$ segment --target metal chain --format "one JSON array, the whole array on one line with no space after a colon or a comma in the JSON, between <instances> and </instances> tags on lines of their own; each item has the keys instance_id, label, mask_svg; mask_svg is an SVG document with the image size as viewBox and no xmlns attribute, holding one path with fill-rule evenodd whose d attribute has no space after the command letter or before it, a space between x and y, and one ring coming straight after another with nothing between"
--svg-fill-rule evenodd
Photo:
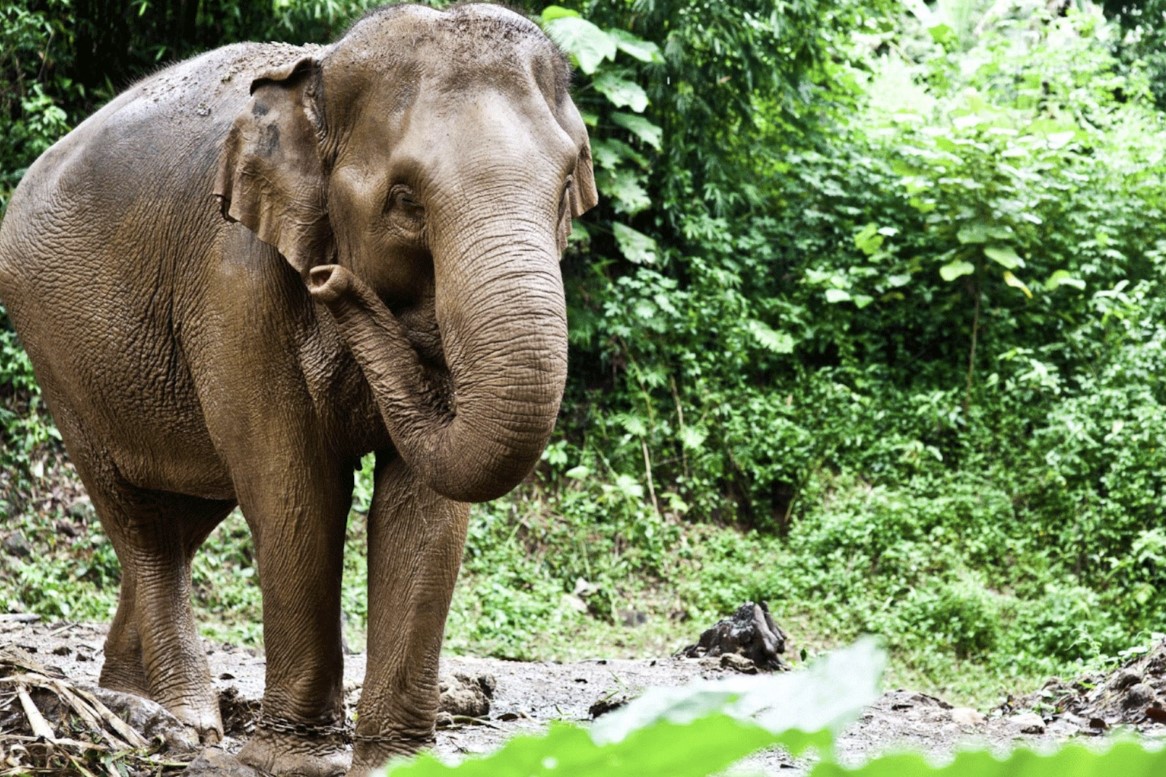
<instances>
[{"instance_id":1,"label":"metal chain","mask_svg":"<svg viewBox=\"0 0 1166 777\"><path fill-rule=\"evenodd\" d=\"M389 734L372 735L368 734L360 734L353 732L351 739L354 743L365 743L399 745L406 745L409 752L434 744L435 739L431 736L418 737Z\"/></svg>"},{"instance_id":2,"label":"metal chain","mask_svg":"<svg viewBox=\"0 0 1166 777\"><path fill-rule=\"evenodd\" d=\"M338 739L347 744L352 741L352 732L346 725L326 724L313 724L297 722L263 713L256 722L256 728L278 733L289 734L306 739Z\"/></svg>"},{"instance_id":3,"label":"metal chain","mask_svg":"<svg viewBox=\"0 0 1166 777\"><path fill-rule=\"evenodd\" d=\"M313 724L297 722L263 713L256 722L256 728L306 739L338 739L345 743L363 743L405 746L410 751L433 744L434 739L431 735L421 737L390 734L359 734L345 725L327 724Z\"/></svg>"}]
</instances>

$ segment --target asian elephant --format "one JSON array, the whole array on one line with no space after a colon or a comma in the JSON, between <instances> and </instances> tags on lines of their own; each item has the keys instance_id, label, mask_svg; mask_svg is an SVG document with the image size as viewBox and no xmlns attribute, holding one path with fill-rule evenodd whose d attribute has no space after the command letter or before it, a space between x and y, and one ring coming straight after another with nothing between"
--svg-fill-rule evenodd
<instances>
[{"instance_id":1,"label":"asian elephant","mask_svg":"<svg viewBox=\"0 0 1166 777\"><path fill-rule=\"evenodd\" d=\"M0 296L33 362L38 382L123 568L119 604L106 642L101 684L153 698L211 743L223 736L219 708L194 623L190 599L192 554L235 505L241 506L254 540L263 599L266 681L261 720L238 758L267 773L313 774L363 773L393 754L411 752L432 741L438 694L438 660L447 610L459 567L470 502L498 498L524 479L536 463L553 427L564 387L567 350L565 305L559 263L573 219L597 203L586 128L569 95L569 64L532 22L498 6L464 5L445 11L395 5L369 13L332 46L238 44L174 65L134 85L51 148L30 168L11 200L0 231ZM343 724L340 580L354 466L370 451L377 453L374 497L368 517L369 598L368 666L349 752Z\"/></svg>"}]
</instances>

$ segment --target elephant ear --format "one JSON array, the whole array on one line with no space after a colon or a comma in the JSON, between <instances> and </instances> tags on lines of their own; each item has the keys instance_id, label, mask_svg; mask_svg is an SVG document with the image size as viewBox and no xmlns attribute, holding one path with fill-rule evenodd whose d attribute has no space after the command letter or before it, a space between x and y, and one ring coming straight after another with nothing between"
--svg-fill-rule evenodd
<instances>
[{"instance_id":1,"label":"elephant ear","mask_svg":"<svg viewBox=\"0 0 1166 777\"><path fill-rule=\"evenodd\" d=\"M323 134L322 116L317 106L318 60L308 56L263 73L251 83L251 100L232 125L221 152L214 192L219 199L222 214L228 221L237 221L252 231L264 242L275 247L300 274L305 276L312 266L328 262L332 236L327 212L321 142Z\"/></svg>"},{"instance_id":2,"label":"elephant ear","mask_svg":"<svg viewBox=\"0 0 1166 777\"><path fill-rule=\"evenodd\" d=\"M560 217L557 237L560 254L565 248L571 231L571 219L580 216L598 204L598 193L596 189L590 145L585 123L574 104L569 97L563 96L560 101L557 113L557 119L566 132L580 143L580 148L571 177L571 184L568 189L566 207Z\"/></svg>"},{"instance_id":3,"label":"elephant ear","mask_svg":"<svg viewBox=\"0 0 1166 777\"><path fill-rule=\"evenodd\" d=\"M580 216L598 204L598 193L596 188L589 140L584 133L583 143L573 173L573 181L569 193L571 213L572 217Z\"/></svg>"}]
</instances>

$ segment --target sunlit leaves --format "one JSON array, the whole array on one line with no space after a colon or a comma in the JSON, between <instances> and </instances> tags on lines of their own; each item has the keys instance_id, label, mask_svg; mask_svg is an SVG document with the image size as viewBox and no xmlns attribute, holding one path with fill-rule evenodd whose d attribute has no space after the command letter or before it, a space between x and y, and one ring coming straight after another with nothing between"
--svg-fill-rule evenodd
<instances>
[{"instance_id":1,"label":"sunlit leaves","mask_svg":"<svg viewBox=\"0 0 1166 777\"><path fill-rule=\"evenodd\" d=\"M757 343L767 350L777 354L788 354L793 352L795 344L793 337L788 333L775 330L765 323L754 318L746 322L746 327Z\"/></svg>"},{"instance_id":2,"label":"sunlit leaves","mask_svg":"<svg viewBox=\"0 0 1166 777\"><path fill-rule=\"evenodd\" d=\"M612 105L618 108L629 108L638 113L644 111L648 105L648 98L644 89L633 81L614 74L610 71L605 71L597 76L593 82L594 88L604 95Z\"/></svg>"},{"instance_id":3,"label":"sunlit leaves","mask_svg":"<svg viewBox=\"0 0 1166 777\"><path fill-rule=\"evenodd\" d=\"M618 41L591 22L576 15L562 14L563 8L551 13L551 18L543 17L543 27L549 37L573 58L580 70L585 74L590 75L594 74L604 60L614 60L618 50Z\"/></svg>"},{"instance_id":4,"label":"sunlit leaves","mask_svg":"<svg viewBox=\"0 0 1166 777\"><path fill-rule=\"evenodd\" d=\"M987 246L983 249L986 257L1007 269L1012 270L1024 266L1023 260L1019 257L1014 249L1009 246Z\"/></svg>"},{"instance_id":5,"label":"sunlit leaves","mask_svg":"<svg viewBox=\"0 0 1166 777\"><path fill-rule=\"evenodd\" d=\"M618 126L627 130L636 138L642 141L657 151L662 148L662 129L644 117L619 111L613 111L610 116L611 121Z\"/></svg>"},{"instance_id":6,"label":"sunlit leaves","mask_svg":"<svg viewBox=\"0 0 1166 777\"><path fill-rule=\"evenodd\" d=\"M620 222L612 222L612 229L616 240L621 252L627 259L635 264L651 264L656 261L658 249L655 239Z\"/></svg>"},{"instance_id":7,"label":"sunlit leaves","mask_svg":"<svg viewBox=\"0 0 1166 777\"><path fill-rule=\"evenodd\" d=\"M943 280L950 282L964 276L970 275L975 272L975 266L971 263L963 259L953 261L943 265L939 269L939 273Z\"/></svg>"}]
</instances>

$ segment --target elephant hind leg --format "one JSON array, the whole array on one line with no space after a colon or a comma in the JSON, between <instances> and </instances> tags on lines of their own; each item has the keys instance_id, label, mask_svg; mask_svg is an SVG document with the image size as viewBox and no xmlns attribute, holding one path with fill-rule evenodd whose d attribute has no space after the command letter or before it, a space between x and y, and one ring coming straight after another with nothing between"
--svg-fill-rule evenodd
<instances>
[{"instance_id":1,"label":"elephant hind leg","mask_svg":"<svg viewBox=\"0 0 1166 777\"><path fill-rule=\"evenodd\" d=\"M196 631L191 602L191 561L194 551L234 506L231 502L207 500L128 487L112 478L85 477L85 467L78 465L102 523L113 544L122 567L122 580L117 612L105 643L105 658L99 682L104 687L133 693L155 700L196 731L203 742L216 743L224 735L217 700L204 653Z\"/></svg>"}]
</instances>

